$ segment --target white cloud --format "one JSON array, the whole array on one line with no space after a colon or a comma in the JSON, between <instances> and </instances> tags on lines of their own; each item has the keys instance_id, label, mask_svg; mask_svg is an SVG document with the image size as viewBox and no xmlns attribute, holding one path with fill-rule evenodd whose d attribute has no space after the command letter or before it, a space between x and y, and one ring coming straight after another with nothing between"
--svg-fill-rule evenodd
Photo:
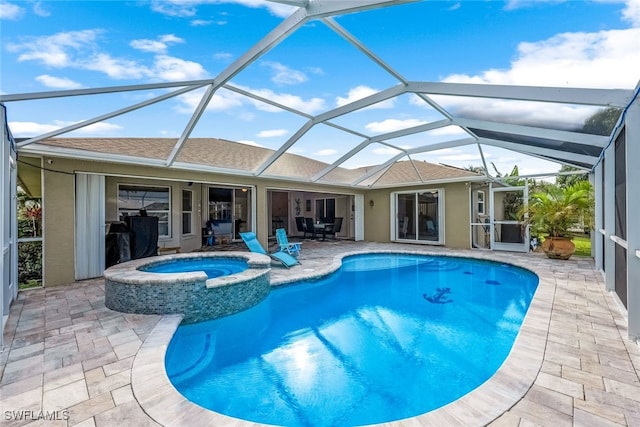
<instances>
[{"instance_id":1,"label":"white cloud","mask_svg":"<svg viewBox=\"0 0 640 427\"><path fill-rule=\"evenodd\" d=\"M440 162L453 161L480 161L481 159L479 152L474 153L465 153L446 155L435 156Z\"/></svg>"},{"instance_id":2,"label":"white cloud","mask_svg":"<svg viewBox=\"0 0 640 427\"><path fill-rule=\"evenodd\" d=\"M236 93L223 89L219 89L214 94L207 107L207 111L228 111L233 109L237 109L243 106L243 97ZM176 112L184 114L192 114L197 106L200 102L204 93L204 89L200 90L192 91L182 95L177 98L181 104L176 107Z\"/></svg>"},{"instance_id":3,"label":"white cloud","mask_svg":"<svg viewBox=\"0 0 640 427\"><path fill-rule=\"evenodd\" d=\"M153 74L151 70L146 67L141 65L135 61L119 58L115 58L105 53L100 53L80 60L74 64L75 67L104 73L111 78L116 79L139 79L145 77L149 77Z\"/></svg>"},{"instance_id":4,"label":"white cloud","mask_svg":"<svg viewBox=\"0 0 640 427\"><path fill-rule=\"evenodd\" d=\"M6 2L0 2L0 20L6 19L7 20L17 20L21 18L24 13L24 9L14 4Z\"/></svg>"},{"instance_id":5,"label":"white cloud","mask_svg":"<svg viewBox=\"0 0 640 427\"><path fill-rule=\"evenodd\" d=\"M21 43L9 43L6 48L11 52L19 53L18 61L33 61L40 62L47 66L60 68L74 65L73 52L80 52L89 51L93 49L99 30L84 30L58 33L50 36L34 37L24 38Z\"/></svg>"},{"instance_id":6,"label":"white cloud","mask_svg":"<svg viewBox=\"0 0 640 427\"><path fill-rule=\"evenodd\" d=\"M634 88L638 81L638 64L640 64L640 27L623 30L611 30L589 33L582 32L558 34L550 38L536 42L522 42L518 47L517 56L508 69L491 69L477 75L454 74L444 78L444 82L564 87L607 88ZM444 97L433 96L435 100L455 114L482 119L500 119L516 124L543 125L559 129L573 129L583 124L585 119L595 112L593 108L581 106L550 104L541 109L539 103L530 102Z\"/></svg>"},{"instance_id":7,"label":"white cloud","mask_svg":"<svg viewBox=\"0 0 640 427\"><path fill-rule=\"evenodd\" d=\"M314 157L315 156L321 157L332 156L338 153L338 151L334 149L323 149L313 153Z\"/></svg>"},{"instance_id":8,"label":"white cloud","mask_svg":"<svg viewBox=\"0 0 640 427\"><path fill-rule=\"evenodd\" d=\"M389 146L379 146L379 147L372 150L372 153L377 155L390 156L388 157L394 156L400 153L402 151ZM409 148L407 147L401 147L404 148Z\"/></svg>"},{"instance_id":9,"label":"white cloud","mask_svg":"<svg viewBox=\"0 0 640 427\"><path fill-rule=\"evenodd\" d=\"M151 9L156 12L169 16L176 17L191 17L196 15L196 7L197 3L192 1L176 0L151 0Z\"/></svg>"},{"instance_id":10,"label":"white cloud","mask_svg":"<svg viewBox=\"0 0 640 427\"><path fill-rule=\"evenodd\" d=\"M156 55L151 66L145 65L139 61L124 58L114 57L108 53L100 52L97 43L97 37L102 33L99 29L57 33L50 36L27 38L18 43L8 44L7 49L18 54L18 61L35 61L50 67L83 69L103 73L113 79L140 79L144 78L162 81L169 81L199 79L207 77L207 73L200 63L189 61L163 54ZM183 43L184 40L172 34L161 35L157 40L134 40L131 44L134 48L151 52L164 52L169 44Z\"/></svg>"},{"instance_id":11,"label":"white cloud","mask_svg":"<svg viewBox=\"0 0 640 427\"><path fill-rule=\"evenodd\" d=\"M239 140L235 142L247 145L259 147L264 147L264 146L254 141L250 140Z\"/></svg>"},{"instance_id":12,"label":"white cloud","mask_svg":"<svg viewBox=\"0 0 640 427\"><path fill-rule=\"evenodd\" d=\"M284 111L280 109L256 100L222 88L215 92L207 108L208 111L228 111L237 110L249 105L261 111L278 113ZM294 95L278 93L268 89L252 89L247 87L237 86L242 89L278 103L292 107L310 114L324 109L324 100L317 98L313 98L306 100ZM201 99L203 90L189 92L179 97L182 105L177 108L176 112L191 114L199 103ZM236 113L251 120L255 115L246 111L241 111Z\"/></svg>"},{"instance_id":13,"label":"white cloud","mask_svg":"<svg viewBox=\"0 0 640 427\"><path fill-rule=\"evenodd\" d=\"M260 138L267 138L278 137L286 135L290 132L289 131L285 129L274 129L272 130L264 130L259 132L256 136Z\"/></svg>"},{"instance_id":14,"label":"white cloud","mask_svg":"<svg viewBox=\"0 0 640 427\"><path fill-rule=\"evenodd\" d=\"M322 68L321 67L317 67L312 66L304 68L310 73L318 75L324 75L324 72Z\"/></svg>"},{"instance_id":15,"label":"white cloud","mask_svg":"<svg viewBox=\"0 0 640 427\"><path fill-rule=\"evenodd\" d=\"M167 81L176 81L200 79L207 77L207 73L201 64L166 55L157 55L155 59L153 70L153 77L160 80Z\"/></svg>"},{"instance_id":16,"label":"white cloud","mask_svg":"<svg viewBox=\"0 0 640 427\"><path fill-rule=\"evenodd\" d=\"M231 61L234 57L234 55L230 53L226 52L218 52L213 55L213 58L220 61L225 62L231 62Z\"/></svg>"},{"instance_id":17,"label":"white cloud","mask_svg":"<svg viewBox=\"0 0 640 427\"><path fill-rule=\"evenodd\" d=\"M264 98L309 114L313 114L325 109L325 101L321 98L311 98L306 100L296 95L285 93L278 93L268 89L256 89L242 88ZM262 111L275 112L281 112L283 110L253 99L248 97L248 102L252 103L256 108Z\"/></svg>"},{"instance_id":18,"label":"white cloud","mask_svg":"<svg viewBox=\"0 0 640 427\"><path fill-rule=\"evenodd\" d=\"M142 39L137 40L130 41L130 46L135 49L147 52L161 53L165 53L167 50L167 46L166 44L156 40Z\"/></svg>"},{"instance_id":19,"label":"white cloud","mask_svg":"<svg viewBox=\"0 0 640 427\"><path fill-rule=\"evenodd\" d=\"M184 39L177 37L172 34L170 34L159 36L158 40L142 39L132 40L129 45L138 50L155 53L166 53L168 48L170 44L180 43L184 43Z\"/></svg>"},{"instance_id":20,"label":"white cloud","mask_svg":"<svg viewBox=\"0 0 640 427\"><path fill-rule=\"evenodd\" d=\"M269 61L265 61L260 64L272 70L272 74L271 79L274 83L282 85L292 85L302 83L308 80L306 74L298 70L292 69L283 64L277 62Z\"/></svg>"},{"instance_id":21,"label":"white cloud","mask_svg":"<svg viewBox=\"0 0 640 427\"><path fill-rule=\"evenodd\" d=\"M421 125L428 123L417 119L407 119L403 120L395 119L388 119L378 122L372 122L364 126L366 129L376 133L386 133Z\"/></svg>"},{"instance_id":22,"label":"white cloud","mask_svg":"<svg viewBox=\"0 0 640 427\"><path fill-rule=\"evenodd\" d=\"M623 17L626 21L630 22L632 26L636 27L640 27L640 0L628 0L624 9L622 13Z\"/></svg>"},{"instance_id":23,"label":"white cloud","mask_svg":"<svg viewBox=\"0 0 640 427\"><path fill-rule=\"evenodd\" d=\"M47 17L51 15L49 11L44 8L42 2L38 1L33 4L33 12L37 15L43 17Z\"/></svg>"},{"instance_id":24,"label":"white cloud","mask_svg":"<svg viewBox=\"0 0 640 427\"><path fill-rule=\"evenodd\" d=\"M190 22L191 27L192 26L197 27L213 25L220 25L218 26L226 25L228 22L225 20L211 20L195 19Z\"/></svg>"},{"instance_id":25,"label":"white cloud","mask_svg":"<svg viewBox=\"0 0 640 427\"><path fill-rule=\"evenodd\" d=\"M83 86L79 83L67 78L61 78L44 74L36 77L36 81L40 82L42 84L47 87L58 89L77 89Z\"/></svg>"},{"instance_id":26,"label":"white cloud","mask_svg":"<svg viewBox=\"0 0 640 427\"><path fill-rule=\"evenodd\" d=\"M637 66L640 62L640 28L602 31L594 33L563 33L538 42L522 42L518 47L518 56L506 70L490 69L479 75L471 75L457 74L448 76L444 81L449 82L550 86L601 88L633 88L638 81Z\"/></svg>"},{"instance_id":27,"label":"white cloud","mask_svg":"<svg viewBox=\"0 0 640 427\"><path fill-rule=\"evenodd\" d=\"M212 4L233 3L242 5L253 8L265 8L273 15L280 17L285 17L291 14L295 9L294 7L263 0L152 0L151 7L153 11L169 16L186 18L195 16L197 13L197 6L204 4Z\"/></svg>"},{"instance_id":28,"label":"white cloud","mask_svg":"<svg viewBox=\"0 0 640 427\"><path fill-rule=\"evenodd\" d=\"M12 132L15 137L31 137L54 131L78 122L61 121L55 120L50 124L31 122L9 122L9 126ZM99 122L74 131L69 134L93 135L108 134L122 130L122 126L105 122Z\"/></svg>"},{"instance_id":29,"label":"white cloud","mask_svg":"<svg viewBox=\"0 0 640 427\"><path fill-rule=\"evenodd\" d=\"M336 106L340 107L341 106L348 104L379 92L379 90L375 89L362 85L356 87L349 90L347 97L336 97ZM377 109L389 109L394 107L394 99L389 99L384 101L377 103L366 108Z\"/></svg>"}]
</instances>

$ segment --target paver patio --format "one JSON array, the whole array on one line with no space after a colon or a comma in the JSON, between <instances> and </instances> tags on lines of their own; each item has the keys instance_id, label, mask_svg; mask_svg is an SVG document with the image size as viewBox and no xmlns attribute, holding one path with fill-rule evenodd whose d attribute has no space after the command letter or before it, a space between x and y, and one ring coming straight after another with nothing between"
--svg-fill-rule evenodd
<instances>
[{"instance_id":1,"label":"paver patio","mask_svg":"<svg viewBox=\"0 0 640 427\"><path fill-rule=\"evenodd\" d=\"M543 255L497 252L459 251L427 246L339 241L318 242L304 241L301 257L302 265L287 270L275 265L271 272L272 282L278 282L321 274L333 267L335 254L374 250L399 250L479 257L512 263L530 268L539 275L541 284L511 355L497 374L476 393L472 393L460 401L422 417L400 421L396 425L470 425L519 426L537 425L568 426L640 426L640 347L627 339L626 315L615 296L605 290L601 274L595 270L591 259L575 257L568 261L547 260ZM171 388L162 369L163 352L179 320L176 316L136 315L116 312L104 307L104 280L93 279L59 287L22 291L12 306L5 332L5 345L0 354L0 406L3 426L40 425L76 425L81 426L152 425L239 425L243 422L213 414L186 401Z\"/></svg>"}]
</instances>

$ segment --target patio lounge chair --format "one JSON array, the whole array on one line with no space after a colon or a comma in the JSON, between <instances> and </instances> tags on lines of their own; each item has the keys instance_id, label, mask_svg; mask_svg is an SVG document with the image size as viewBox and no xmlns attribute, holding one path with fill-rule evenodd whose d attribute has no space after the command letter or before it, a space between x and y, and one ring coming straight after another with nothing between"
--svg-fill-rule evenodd
<instances>
[{"instance_id":1,"label":"patio lounge chair","mask_svg":"<svg viewBox=\"0 0 640 427\"><path fill-rule=\"evenodd\" d=\"M289 243L285 228L277 228L276 231L276 239L278 244L280 248L280 251L285 252L295 257L299 255L301 247L301 243Z\"/></svg>"},{"instance_id":2,"label":"patio lounge chair","mask_svg":"<svg viewBox=\"0 0 640 427\"><path fill-rule=\"evenodd\" d=\"M270 256L273 259L283 264L287 268L299 264L298 260L285 252L281 252L269 253L265 250L257 239L254 232L241 232L240 236L251 252L258 253Z\"/></svg>"}]
</instances>

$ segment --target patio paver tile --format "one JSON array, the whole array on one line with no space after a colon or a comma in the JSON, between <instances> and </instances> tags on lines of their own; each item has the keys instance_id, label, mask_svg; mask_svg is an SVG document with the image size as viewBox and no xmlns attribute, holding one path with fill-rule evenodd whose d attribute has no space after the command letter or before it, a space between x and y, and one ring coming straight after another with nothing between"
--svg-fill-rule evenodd
<instances>
[{"instance_id":1,"label":"patio paver tile","mask_svg":"<svg viewBox=\"0 0 640 427\"><path fill-rule=\"evenodd\" d=\"M622 423L617 423L609 419L601 417L597 415L590 412L586 412L576 407L574 417L574 425L578 426L582 426L607 427L617 427L626 425L626 421L622 418Z\"/></svg>"},{"instance_id":2,"label":"patio paver tile","mask_svg":"<svg viewBox=\"0 0 640 427\"><path fill-rule=\"evenodd\" d=\"M593 260L580 258L562 262L548 260L538 254L523 254L459 251L444 248L342 241L332 242L306 242L301 256L302 268L273 268L271 274L274 284L300 277L321 274L336 265L335 254L362 250L400 250L472 256L487 259L501 259L534 269L540 276L540 285L510 360L484 387L485 395L471 395L443 409L398 423L385 423L394 426L470 425L505 402L519 399L516 404L491 422L491 426L576 425L640 425L640 346L626 340L626 318L612 293L605 291L601 274L593 269ZM158 425L145 412L165 420L166 425L194 425L208 419L211 425L258 426L207 411L182 399L169 384L164 371L164 351L180 316L149 316L114 312L104 307L104 280L98 278L61 287L23 291L12 305L5 330L5 351L0 353L0 406L12 410L27 409L40 410L43 402L49 407L64 405L72 410L69 425L94 426L130 425ZM534 384L520 376L535 378ZM23 425L13 420L9 425Z\"/></svg>"},{"instance_id":3,"label":"patio paver tile","mask_svg":"<svg viewBox=\"0 0 640 427\"><path fill-rule=\"evenodd\" d=\"M94 416L106 411L116 406L110 393L105 393L90 398L89 400L85 400L69 408L69 424L73 425L84 421L88 419L92 419Z\"/></svg>"},{"instance_id":4,"label":"patio paver tile","mask_svg":"<svg viewBox=\"0 0 640 427\"><path fill-rule=\"evenodd\" d=\"M88 399L87 389L85 380L84 378L80 380L51 390L44 391L42 398L42 411L53 411L65 409L75 405Z\"/></svg>"},{"instance_id":5,"label":"patio paver tile","mask_svg":"<svg viewBox=\"0 0 640 427\"><path fill-rule=\"evenodd\" d=\"M592 414L598 417L607 419L615 423L624 425L626 424L624 412L618 408L600 404L591 400L574 399L574 406L576 410L580 410L584 412Z\"/></svg>"}]
</instances>

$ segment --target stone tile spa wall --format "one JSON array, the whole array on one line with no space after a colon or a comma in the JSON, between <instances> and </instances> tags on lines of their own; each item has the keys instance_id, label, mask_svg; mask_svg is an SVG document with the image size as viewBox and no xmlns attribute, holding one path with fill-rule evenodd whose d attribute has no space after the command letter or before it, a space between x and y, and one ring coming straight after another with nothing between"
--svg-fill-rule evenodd
<instances>
[{"instance_id":1,"label":"stone tile spa wall","mask_svg":"<svg viewBox=\"0 0 640 427\"><path fill-rule=\"evenodd\" d=\"M268 295L270 288L269 272L270 258L264 255L242 252L237 253L227 252L223 254L216 253L178 254L134 260L113 266L105 271L105 304L108 308L126 313L147 314L183 314L183 323L190 323L217 318L244 310L260 302ZM225 276L209 279L204 272L168 273L153 273L141 271L143 267L153 264L187 258L191 259L209 257L246 260L249 268L241 272Z\"/></svg>"}]
</instances>

